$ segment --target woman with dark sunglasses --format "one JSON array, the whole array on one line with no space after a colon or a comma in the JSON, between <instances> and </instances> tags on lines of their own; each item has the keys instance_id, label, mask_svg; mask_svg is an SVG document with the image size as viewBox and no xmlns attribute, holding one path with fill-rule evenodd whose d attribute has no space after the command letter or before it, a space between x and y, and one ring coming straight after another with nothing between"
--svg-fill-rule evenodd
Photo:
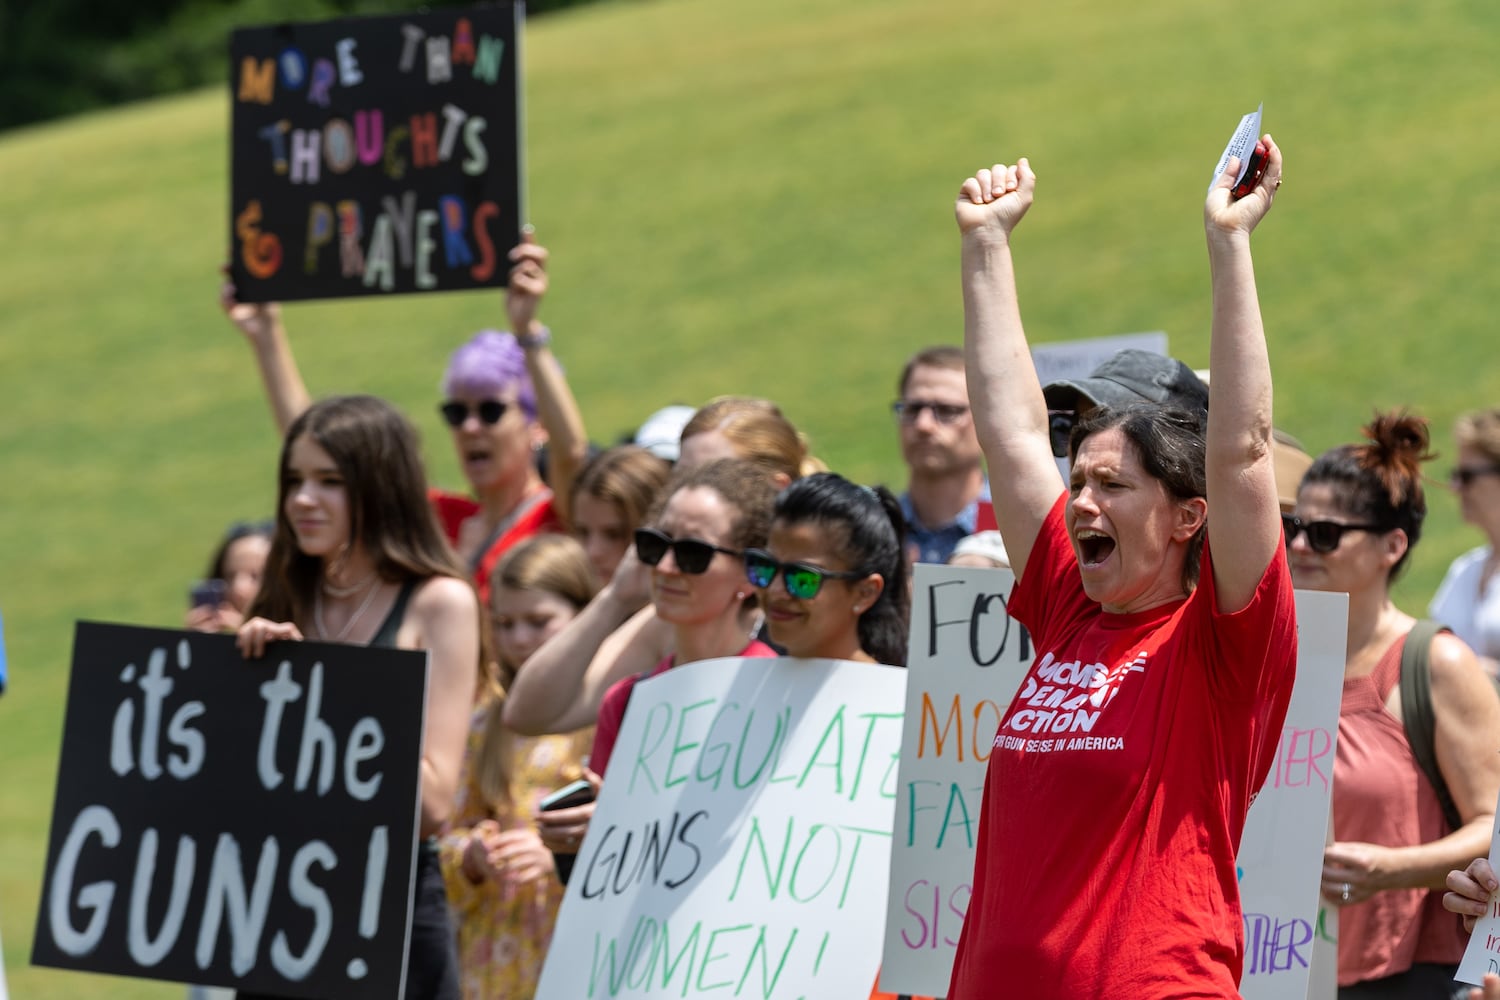
<instances>
[{"instance_id":1,"label":"woman with dark sunglasses","mask_svg":"<svg viewBox=\"0 0 1500 1000\"><path fill-rule=\"evenodd\" d=\"M1493 745L1500 730L1500 700L1469 648L1453 634L1437 634L1428 647L1436 759L1462 823L1455 830L1448 825L1433 787L1414 758L1401 717L1400 675L1402 652L1415 621L1391 601L1391 585L1407 565L1427 512L1420 465L1431 457L1426 420L1396 412L1377 416L1364 430L1365 443L1339 446L1316 458L1300 482L1295 515L1284 520L1293 581L1298 587L1349 594L1347 652L1333 782L1333 844L1326 849L1321 889L1326 902L1339 908L1338 972L1340 1000L1370 997L1460 997L1468 989L1452 980L1467 943L1456 921L1441 909L1447 873L1488 852L1500 779L1500 758Z\"/></svg>"},{"instance_id":2,"label":"woman with dark sunglasses","mask_svg":"<svg viewBox=\"0 0 1500 1000\"><path fill-rule=\"evenodd\" d=\"M1456 422L1455 433L1458 453L1457 462L1450 475L1450 485L1459 501L1462 520L1482 530L1488 543L1465 553L1453 561L1428 609L1431 617L1451 627L1481 658L1481 663L1493 677L1500 677L1500 407L1466 413Z\"/></svg>"},{"instance_id":3,"label":"woman with dark sunglasses","mask_svg":"<svg viewBox=\"0 0 1500 1000\"><path fill-rule=\"evenodd\" d=\"M1072 465L1065 488L1052 455L1048 409L1021 322L1012 257L1011 232L1032 205L1037 179L1026 160L979 170L963 184L954 209L960 231L970 401L991 476L995 513L1017 581L1007 607L1031 636L1038 659L1002 717L986 775L971 896L955 957L949 1000L979 1000L998 994L1044 1000L1077 997L1237 997L1245 947L1234 862L1250 802L1272 763L1294 682L1296 642L1293 594L1282 546L1271 447L1271 376L1251 255L1251 234L1269 210L1282 173L1282 153L1267 135L1256 144L1269 161L1259 183L1243 198L1232 197L1237 160L1209 187L1203 212L1212 276L1211 368L1219 374L1208 418L1151 402L1093 411L1070 432Z\"/></svg>"},{"instance_id":4,"label":"woman with dark sunglasses","mask_svg":"<svg viewBox=\"0 0 1500 1000\"><path fill-rule=\"evenodd\" d=\"M646 591L650 573L631 548L590 606L535 654L534 669L523 674L507 701L506 724L528 736L569 731L595 722L604 693L618 681L651 669L673 650L673 629L659 619ZM824 468L808 451L806 441L775 404L760 398L728 396L714 399L696 412L683 429L677 470L686 470L715 459L732 458L751 463L763 471L778 489L801 476ZM538 817L542 823L559 823L557 815Z\"/></svg>"},{"instance_id":5,"label":"woman with dark sunglasses","mask_svg":"<svg viewBox=\"0 0 1500 1000\"><path fill-rule=\"evenodd\" d=\"M635 535L637 556L651 568L650 599L658 618L671 627L674 651L644 676L653 676L684 663L730 656L771 657L777 653L755 637L762 621L744 574L744 551L765 545L776 483L766 470L743 460L721 459L683 471L671 482L661 511ZM617 682L603 695L589 767L604 777L633 686L643 675L637 674Z\"/></svg>"},{"instance_id":6,"label":"woman with dark sunglasses","mask_svg":"<svg viewBox=\"0 0 1500 1000\"><path fill-rule=\"evenodd\" d=\"M432 489L428 496L446 535L469 567L482 600L487 600L493 571L501 556L514 544L541 531L561 531L568 520L567 500L573 479L587 457L588 445L583 420L560 366L550 350L551 332L537 320L538 307L548 288L547 249L537 245L529 230L509 255L512 264L505 303L512 333L482 331L455 351L442 379L441 417L450 429L461 469L473 496ZM253 347L278 430L282 433L313 403L292 354L278 303L239 303L232 284L221 288L221 307ZM548 446L547 484L543 482L534 458L544 443Z\"/></svg>"},{"instance_id":7,"label":"woman with dark sunglasses","mask_svg":"<svg viewBox=\"0 0 1500 1000\"><path fill-rule=\"evenodd\" d=\"M794 483L778 495L766 548L749 548L744 555L746 578L759 593L770 639L792 657L837 659L905 665L909 604L907 565L903 553L904 519L899 502L887 489L859 486L834 473L817 473Z\"/></svg>"}]
</instances>

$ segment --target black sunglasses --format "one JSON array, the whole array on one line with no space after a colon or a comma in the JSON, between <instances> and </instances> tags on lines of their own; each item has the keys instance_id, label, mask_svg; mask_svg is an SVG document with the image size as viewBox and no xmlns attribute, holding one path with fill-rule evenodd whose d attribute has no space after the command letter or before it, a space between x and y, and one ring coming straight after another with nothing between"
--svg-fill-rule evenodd
<instances>
[{"instance_id":1,"label":"black sunglasses","mask_svg":"<svg viewBox=\"0 0 1500 1000\"><path fill-rule=\"evenodd\" d=\"M1067 457L1069 451L1070 437L1077 418L1075 411L1049 411L1049 440L1053 457L1062 458Z\"/></svg>"},{"instance_id":2,"label":"black sunglasses","mask_svg":"<svg viewBox=\"0 0 1500 1000\"><path fill-rule=\"evenodd\" d=\"M758 589L766 589L772 585L778 574L782 575L788 595L799 600L810 600L818 594L825 579L854 580L863 578L866 574L855 571L836 571L824 569L801 562L779 562L766 550L751 548L744 553L746 575L749 582Z\"/></svg>"},{"instance_id":3,"label":"black sunglasses","mask_svg":"<svg viewBox=\"0 0 1500 1000\"><path fill-rule=\"evenodd\" d=\"M1500 466L1474 466L1468 467L1460 466L1454 468L1450 474L1450 482L1457 487L1465 488L1472 484L1475 480L1488 475L1500 475Z\"/></svg>"},{"instance_id":4,"label":"black sunglasses","mask_svg":"<svg viewBox=\"0 0 1500 1000\"><path fill-rule=\"evenodd\" d=\"M439 408L444 420L450 427L457 428L463 425L471 412L475 412L484 425L494 425L500 421L508 408L507 403L496 400L484 400L472 408L466 403L455 400L450 400L441 404Z\"/></svg>"},{"instance_id":5,"label":"black sunglasses","mask_svg":"<svg viewBox=\"0 0 1500 1000\"><path fill-rule=\"evenodd\" d=\"M1319 521L1305 522L1291 514L1282 514L1286 546L1290 548L1297 536L1305 530L1309 546L1315 552L1321 554L1331 553L1339 547L1344 532L1357 530L1374 532L1387 530L1382 525L1365 523L1359 524L1348 524L1330 521Z\"/></svg>"},{"instance_id":6,"label":"black sunglasses","mask_svg":"<svg viewBox=\"0 0 1500 1000\"><path fill-rule=\"evenodd\" d=\"M696 538L673 538L653 528L637 528L634 534L636 552L642 562L653 567L657 566L670 548L678 568L683 574L696 575L706 572L715 554L722 553L737 557L744 555L741 551L722 547Z\"/></svg>"},{"instance_id":7,"label":"black sunglasses","mask_svg":"<svg viewBox=\"0 0 1500 1000\"><path fill-rule=\"evenodd\" d=\"M942 425L950 425L961 419L969 410L969 406L914 400L896 400L891 405L892 412L902 424L916 424L923 410L930 410L935 421Z\"/></svg>"}]
</instances>

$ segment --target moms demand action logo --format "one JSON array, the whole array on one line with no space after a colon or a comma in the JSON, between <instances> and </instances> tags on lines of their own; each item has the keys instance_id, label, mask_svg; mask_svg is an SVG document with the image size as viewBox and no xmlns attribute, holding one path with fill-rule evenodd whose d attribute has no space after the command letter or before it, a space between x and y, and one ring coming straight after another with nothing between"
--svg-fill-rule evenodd
<instances>
[{"instance_id":1,"label":"moms demand action logo","mask_svg":"<svg viewBox=\"0 0 1500 1000\"><path fill-rule=\"evenodd\" d=\"M1128 675L1145 672L1148 657L1145 652L1112 668L1102 663L1084 664L1080 660L1060 661L1049 651L1026 678L1014 701L1014 709L997 734L994 745L1003 748L1006 732L1029 734L1066 734L1091 732L1105 707L1115 698ZM1118 749L1114 747L1084 745L1070 746L1067 741L1057 741L1051 749Z\"/></svg>"}]
</instances>

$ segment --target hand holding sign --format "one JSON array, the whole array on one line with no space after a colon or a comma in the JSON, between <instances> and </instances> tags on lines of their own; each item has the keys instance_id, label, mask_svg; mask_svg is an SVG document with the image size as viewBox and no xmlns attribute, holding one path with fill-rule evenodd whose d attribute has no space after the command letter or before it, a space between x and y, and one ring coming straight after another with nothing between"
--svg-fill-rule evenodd
<instances>
[{"instance_id":1,"label":"hand holding sign","mask_svg":"<svg viewBox=\"0 0 1500 1000\"><path fill-rule=\"evenodd\" d=\"M244 664L227 636L81 623L77 632L46 872L32 957L33 964L312 995L395 996L401 986L416 852L420 743L426 699L427 653L300 642L283 648L274 669Z\"/></svg>"},{"instance_id":2,"label":"hand holding sign","mask_svg":"<svg viewBox=\"0 0 1500 1000\"><path fill-rule=\"evenodd\" d=\"M512 333L519 338L537 333L540 327L534 327L539 306L548 289L549 284L546 266L550 251L536 243L533 231L528 227L522 231L521 242L509 251L509 258L512 262L506 299L506 306Z\"/></svg>"},{"instance_id":3,"label":"hand holding sign","mask_svg":"<svg viewBox=\"0 0 1500 1000\"><path fill-rule=\"evenodd\" d=\"M220 306L231 322L254 346L270 337L281 320L281 308L279 303L273 302L250 303L240 302L234 282L226 279L220 288ZM227 264L223 269L228 274Z\"/></svg>"},{"instance_id":4,"label":"hand holding sign","mask_svg":"<svg viewBox=\"0 0 1500 1000\"><path fill-rule=\"evenodd\" d=\"M1476 859L1462 872L1450 872L1447 881L1449 891L1442 900L1445 908L1463 914L1465 927L1471 931L1472 935L1455 979L1459 981L1474 984L1485 982L1484 998L1491 996L1488 973L1500 973L1500 902L1495 893L1500 884L1494 872L1500 850L1500 827L1493 831L1488 859Z\"/></svg>"},{"instance_id":5,"label":"hand holding sign","mask_svg":"<svg viewBox=\"0 0 1500 1000\"><path fill-rule=\"evenodd\" d=\"M1477 858L1463 871L1450 871L1446 881L1449 891L1443 898L1443 905L1448 911L1463 915L1464 930L1470 933L1474 931L1477 920L1488 912L1491 899L1500 886L1489 858Z\"/></svg>"},{"instance_id":6,"label":"hand holding sign","mask_svg":"<svg viewBox=\"0 0 1500 1000\"><path fill-rule=\"evenodd\" d=\"M274 642L292 640L303 640L303 636L294 622L275 622L259 616L244 623L236 634L236 644L242 655L248 659L258 659L265 653L267 645Z\"/></svg>"}]
</instances>

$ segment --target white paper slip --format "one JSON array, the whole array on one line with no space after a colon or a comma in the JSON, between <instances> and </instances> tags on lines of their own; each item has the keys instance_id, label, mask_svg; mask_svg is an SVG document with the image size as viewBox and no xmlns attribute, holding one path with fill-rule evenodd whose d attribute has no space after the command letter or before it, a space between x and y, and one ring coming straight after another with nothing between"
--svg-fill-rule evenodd
<instances>
[{"instance_id":1,"label":"white paper slip","mask_svg":"<svg viewBox=\"0 0 1500 1000\"><path fill-rule=\"evenodd\" d=\"M1456 977L1460 981L1481 986L1484 975L1488 972L1500 974L1500 899L1492 895L1488 912L1477 921ZM1497 857L1500 853L1500 825L1492 833L1489 859L1492 867L1497 866Z\"/></svg>"},{"instance_id":2,"label":"white paper slip","mask_svg":"<svg viewBox=\"0 0 1500 1000\"><path fill-rule=\"evenodd\" d=\"M1239 170L1235 178L1236 186L1242 181L1248 168L1250 156L1261 134L1261 122L1264 102L1260 103L1255 112L1244 115L1230 139L1211 176L1208 190L1212 189L1214 182L1223 172L1232 156L1239 156Z\"/></svg>"}]
</instances>

